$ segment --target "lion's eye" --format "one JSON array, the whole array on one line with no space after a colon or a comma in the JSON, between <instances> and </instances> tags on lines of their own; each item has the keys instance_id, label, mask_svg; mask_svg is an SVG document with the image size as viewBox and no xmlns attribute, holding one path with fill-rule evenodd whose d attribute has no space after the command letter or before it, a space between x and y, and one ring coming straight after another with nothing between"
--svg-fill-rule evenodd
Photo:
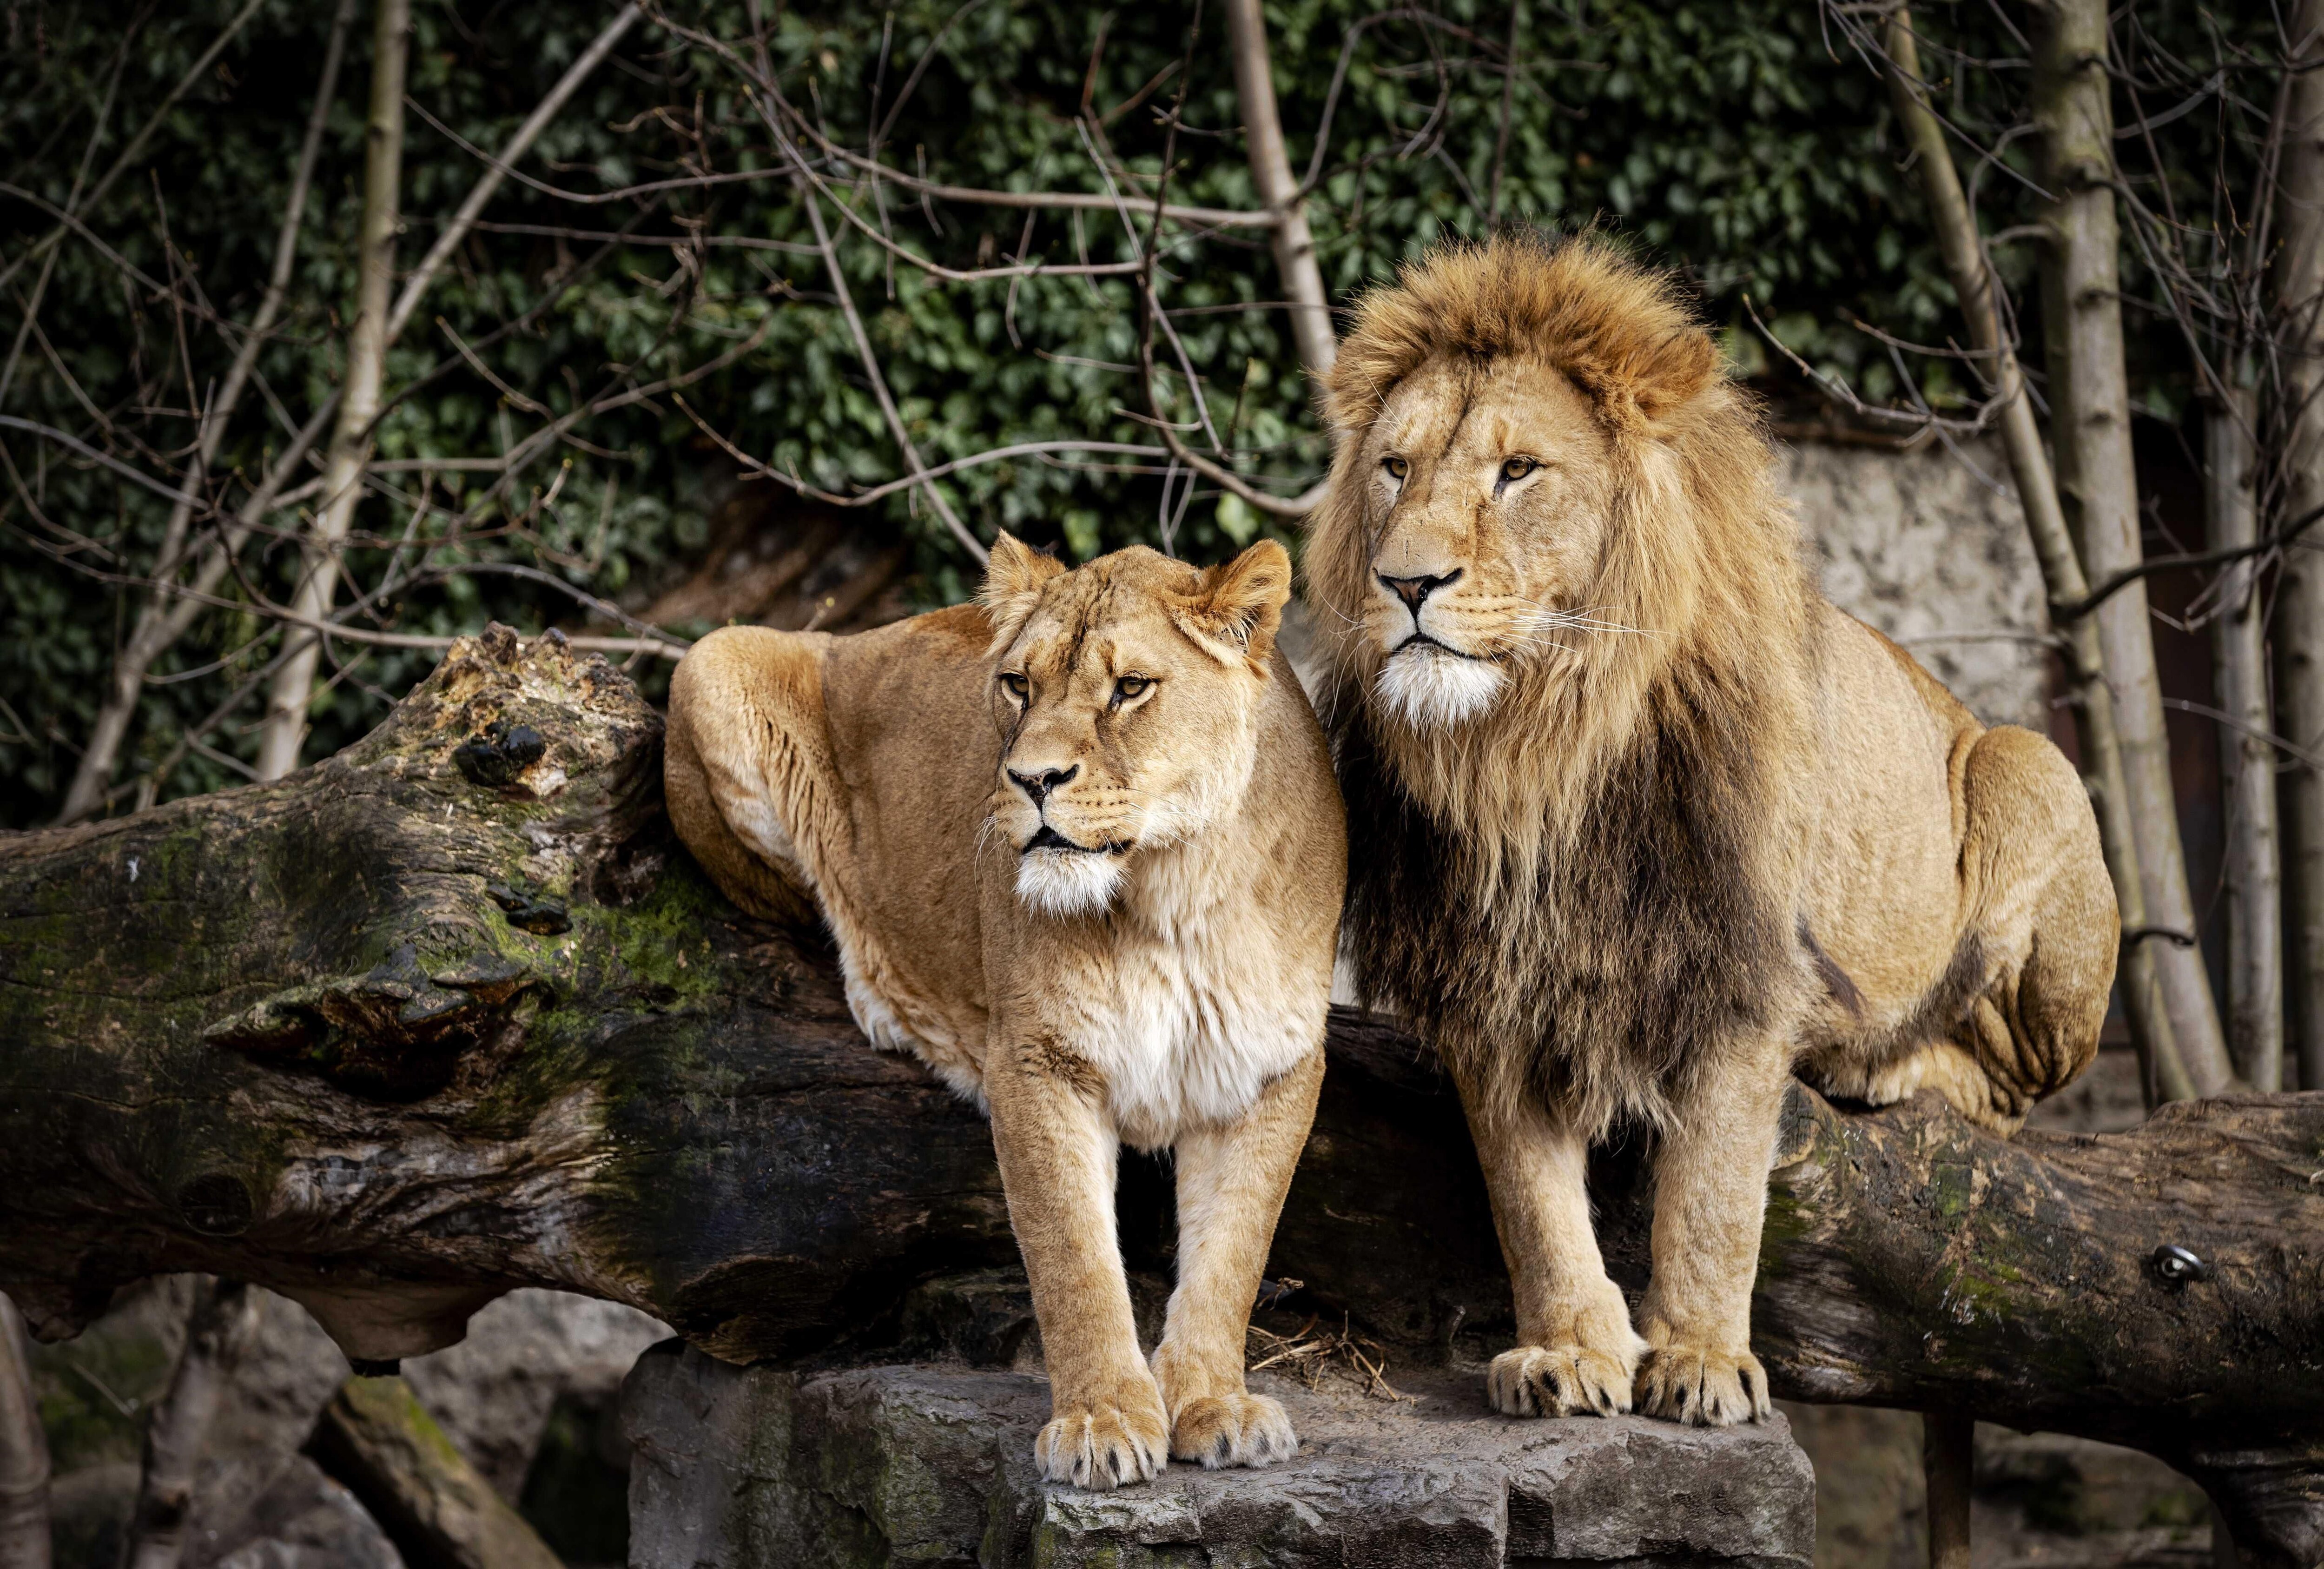
<instances>
[{"instance_id":1,"label":"lion's eye","mask_svg":"<svg viewBox=\"0 0 2324 1569\"><path fill-rule=\"evenodd\" d=\"M1513 482L1522 479L1541 466L1538 462L1529 457L1514 457L1505 460L1500 468L1500 476L1504 482Z\"/></svg>"},{"instance_id":2,"label":"lion's eye","mask_svg":"<svg viewBox=\"0 0 2324 1569\"><path fill-rule=\"evenodd\" d=\"M1393 479L1401 482L1406 477L1409 468L1408 463L1404 457L1392 456L1383 459L1382 466L1385 472Z\"/></svg>"},{"instance_id":3,"label":"lion's eye","mask_svg":"<svg viewBox=\"0 0 2324 1569\"><path fill-rule=\"evenodd\" d=\"M1003 672L998 678L1001 684L1010 696L1020 704L1026 701L1028 694L1028 685L1024 676L1015 672Z\"/></svg>"},{"instance_id":4,"label":"lion's eye","mask_svg":"<svg viewBox=\"0 0 2324 1569\"><path fill-rule=\"evenodd\" d=\"M1135 675L1120 677L1116 682L1114 697L1116 703L1134 699L1142 695L1154 684L1151 678Z\"/></svg>"}]
</instances>

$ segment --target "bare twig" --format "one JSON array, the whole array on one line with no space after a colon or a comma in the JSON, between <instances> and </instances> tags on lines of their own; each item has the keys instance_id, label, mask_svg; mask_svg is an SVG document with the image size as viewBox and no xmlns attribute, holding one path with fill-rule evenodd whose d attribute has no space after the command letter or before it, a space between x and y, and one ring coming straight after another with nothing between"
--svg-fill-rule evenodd
<instances>
[{"instance_id":1,"label":"bare twig","mask_svg":"<svg viewBox=\"0 0 2324 1569\"><path fill-rule=\"evenodd\" d=\"M466 236L515 163L520 161L583 83L591 76L642 14L636 0L628 0L503 145L425 255L410 274L387 318L386 337L392 341L399 336L439 270Z\"/></svg>"},{"instance_id":2,"label":"bare twig","mask_svg":"<svg viewBox=\"0 0 2324 1569\"><path fill-rule=\"evenodd\" d=\"M154 563L153 575L158 580L172 580L180 569L190 521L207 474L283 302L294 261L308 195L357 0L340 0L327 41L321 72L278 231L268 284L219 393L205 414L196 453L189 461ZM153 596L142 606L133 632L116 657L107 687L60 814L60 822L74 822L97 808L110 781L149 669L175 639L164 601Z\"/></svg>"}]
</instances>

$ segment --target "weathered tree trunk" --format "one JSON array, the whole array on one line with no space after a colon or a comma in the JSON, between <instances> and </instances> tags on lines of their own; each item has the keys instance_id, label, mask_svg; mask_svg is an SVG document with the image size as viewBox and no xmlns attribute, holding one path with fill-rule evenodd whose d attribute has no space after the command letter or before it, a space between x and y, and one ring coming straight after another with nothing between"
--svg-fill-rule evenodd
<instances>
[{"instance_id":1,"label":"weathered tree trunk","mask_svg":"<svg viewBox=\"0 0 2324 1569\"><path fill-rule=\"evenodd\" d=\"M1336 358L1336 339L1299 184L1291 169L1271 73L1271 58L1259 0L1225 0L1238 98L1255 186L1262 204L1277 217L1270 236L1301 362L1312 377L1320 378L1329 372Z\"/></svg>"},{"instance_id":2,"label":"weathered tree trunk","mask_svg":"<svg viewBox=\"0 0 2324 1569\"><path fill-rule=\"evenodd\" d=\"M2060 494L2077 531L2087 572L2098 585L2143 559L2120 299L2118 219L2115 206L2107 0L2044 0L2033 6L2033 105L2041 149L2041 178L2052 198L2043 215L2043 291L2047 367ZM2202 955L2194 942L2196 921L2186 871L2144 583L2133 581L2090 613L2096 620L2115 712L2148 928L2126 932L2126 942L2150 948L2180 1057L2198 1094L2217 1094L2235 1082Z\"/></svg>"},{"instance_id":3,"label":"weathered tree trunk","mask_svg":"<svg viewBox=\"0 0 2324 1569\"><path fill-rule=\"evenodd\" d=\"M50 1455L30 1385L29 1347L23 1323L7 1297L0 1293L0 1569L50 1569L51 1556L49 1506Z\"/></svg>"},{"instance_id":4,"label":"weathered tree trunk","mask_svg":"<svg viewBox=\"0 0 2324 1569\"><path fill-rule=\"evenodd\" d=\"M1996 283L1978 221L1962 186L1943 127L1930 104L1910 9L1901 5L1890 14L1885 32L1892 100L1918 169L1929 212L1974 348L1982 355L1999 408L2002 438L2051 607L2078 606L2090 592L2015 348L2001 329ZM2132 815L2116 715L2097 623L2086 614L2069 614L2060 631L2084 781L2091 797L2124 931L2135 933L2148 926L2138 838ZM2147 1101L2190 1099L2195 1093L2176 1048L2151 946L2135 941L2123 950L2117 980L2140 1059Z\"/></svg>"},{"instance_id":5,"label":"weathered tree trunk","mask_svg":"<svg viewBox=\"0 0 2324 1569\"><path fill-rule=\"evenodd\" d=\"M410 0L376 0L373 71L365 142L365 184L359 242L355 315L347 339L347 367L326 465L323 497L306 548L304 572L293 595L292 611L305 623L328 618L341 570L339 556L362 496L382 395L400 207L405 84L410 28ZM321 650L320 637L286 627L284 636L294 645L272 679L260 735L257 771L262 780L279 779L297 767L308 727L308 710Z\"/></svg>"},{"instance_id":6,"label":"weathered tree trunk","mask_svg":"<svg viewBox=\"0 0 2324 1569\"><path fill-rule=\"evenodd\" d=\"M184 1348L166 1394L150 1414L144 1439L141 1483L124 1562L127 1569L177 1569L183 1558L191 1516L196 1470L208 1444L220 1399L255 1324L257 1300L243 1282L224 1280L204 1284L189 1315Z\"/></svg>"},{"instance_id":7,"label":"weathered tree trunk","mask_svg":"<svg viewBox=\"0 0 2324 1569\"><path fill-rule=\"evenodd\" d=\"M2275 220L2281 242L2273 278L2284 403L2276 424L2282 436L2282 520L2289 521L2324 507L2324 0L2301 0L2292 26L2294 62ZM2290 961L2301 1086L2324 1091L2324 770L2303 762L2291 776L2287 798L2291 844ZM2289 739L2305 749L2324 748L2324 555L2310 534L2306 547L2284 551L2278 592L2279 721Z\"/></svg>"},{"instance_id":8,"label":"weathered tree trunk","mask_svg":"<svg viewBox=\"0 0 2324 1569\"><path fill-rule=\"evenodd\" d=\"M460 644L374 735L293 779L0 844L0 1279L44 1337L73 1333L124 1282L161 1270L209 1270L266 1285L308 1304L353 1357L386 1360L448 1343L484 1301L524 1284L576 1289L644 1306L715 1354L738 1360L892 1343L897 1303L914 1280L1015 1259L985 1124L910 1061L870 1050L849 1019L828 950L736 915L669 837L659 807L659 720L603 660L498 630ZM1758 1349L1782 1391L1804 1398L1949 1409L2145 1447L2205 1480L2269 1564L2309 1564L2324 1546L2324 1444L2315 1428L2324 1371L2324 1095L2182 1103L2120 1137L1993 1139L1930 1102L1850 1115L1797 1088L1784 1118L1755 1308ZM1323 1107L1279 1230L1270 1271L1413 1349L1508 1332L1509 1294L1457 1098L1411 1037L1345 1013L1334 1017ZM1633 1288L1646 1274L1650 1220L1643 1158L1632 1146L1592 1170L1609 1266ZM1125 1234L1156 1230L1167 1183L1129 1181Z\"/></svg>"},{"instance_id":9,"label":"weathered tree trunk","mask_svg":"<svg viewBox=\"0 0 2324 1569\"><path fill-rule=\"evenodd\" d=\"M2276 762L2266 652L2265 612L2256 561L2240 561L2222 568L2213 633L2225 824L2227 901L2229 918L2228 1047L2236 1072L2253 1089L2268 1093L2281 1088L2283 1048L2282 923ZM2211 549L2252 546L2259 536L2256 497L2256 399L2238 385L2223 403L2206 411L2206 493Z\"/></svg>"}]
</instances>

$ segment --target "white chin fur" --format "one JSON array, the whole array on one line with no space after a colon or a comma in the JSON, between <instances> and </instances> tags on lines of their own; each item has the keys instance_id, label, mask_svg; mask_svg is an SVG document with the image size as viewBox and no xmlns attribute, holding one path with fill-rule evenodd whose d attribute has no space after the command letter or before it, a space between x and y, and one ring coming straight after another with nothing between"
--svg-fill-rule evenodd
<instances>
[{"instance_id":1,"label":"white chin fur","mask_svg":"<svg viewBox=\"0 0 2324 1569\"><path fill-rule=\"evenodd\" d=\"M1454 727L1486 712L1499 697L1505 678L1498 665L1423 648L1408 648L1392 656L1379 672L1374 688L1375 701L1415 729Z\"/></svg>"},{"instance_id":2,"label":"white chin fur","mask_svg":"<svg viewBox=\"0 0 2324 1569\"><path fill-rule=\"evenodd\" d=\"M1122 877L1120 857L1111 854L1042 849L1021 855L1015 886L1020 900L1032 909L1047 915L1065 917L1101 913L1110 906Z\"/></svg>"}]
</instances>

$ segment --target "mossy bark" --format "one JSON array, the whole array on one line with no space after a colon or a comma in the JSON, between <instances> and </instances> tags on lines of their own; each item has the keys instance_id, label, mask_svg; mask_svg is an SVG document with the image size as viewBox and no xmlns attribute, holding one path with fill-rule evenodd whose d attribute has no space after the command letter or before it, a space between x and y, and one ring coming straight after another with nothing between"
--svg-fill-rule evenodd
<instances>
[{"instance_id":1,"label":"mossy bark","mask_svg":"<svg viewBox=\"0 0 2324 1569\"><path fill-rule=\"evenodd\" d=\"M461 644L373 736L292 779L0 844L0 1278L43 1337L73 1334L124 1283L157 1271L203 1270L261 1283L305 1301L352 1356L386 1360L449 1343L481 1303L518 1286L564 1288L636 1304L726 1360L798 1356L894 1335L906 1288L933 1275L1015 1260L985 1125L910 1061L871 1051L848 1018L832 956L817 937L750 923L724 903L669 835L659 808L659 721L627 681L597 659L497 630ZM1757 1347L1782 1394L1939 1410L2123 1442L2162 1455L2213 1487L2252 1562L2312 1565L2324 1545L2324 1095L2249 1097L2177 1105L2124 1136L1991 1138L1932 1103L1844 1113L1794 1089L1771 1192L1755 1315ZM1508 1292L1457 1100L1416 1041L1382 1023L1339 1015L1318 1121L1279 1230L1270 1273L1413 1350L1508 1330ZM1591 1177L1609 1265L1635 1290L1647 1262L1647 1168L1635 1145L1600 1158ZM1167 1203L1167 1183L1125 1180L1126 1203ZM1160 1217L1124 1215L1133 1251Z\"/></svg>"}]
</instances>

